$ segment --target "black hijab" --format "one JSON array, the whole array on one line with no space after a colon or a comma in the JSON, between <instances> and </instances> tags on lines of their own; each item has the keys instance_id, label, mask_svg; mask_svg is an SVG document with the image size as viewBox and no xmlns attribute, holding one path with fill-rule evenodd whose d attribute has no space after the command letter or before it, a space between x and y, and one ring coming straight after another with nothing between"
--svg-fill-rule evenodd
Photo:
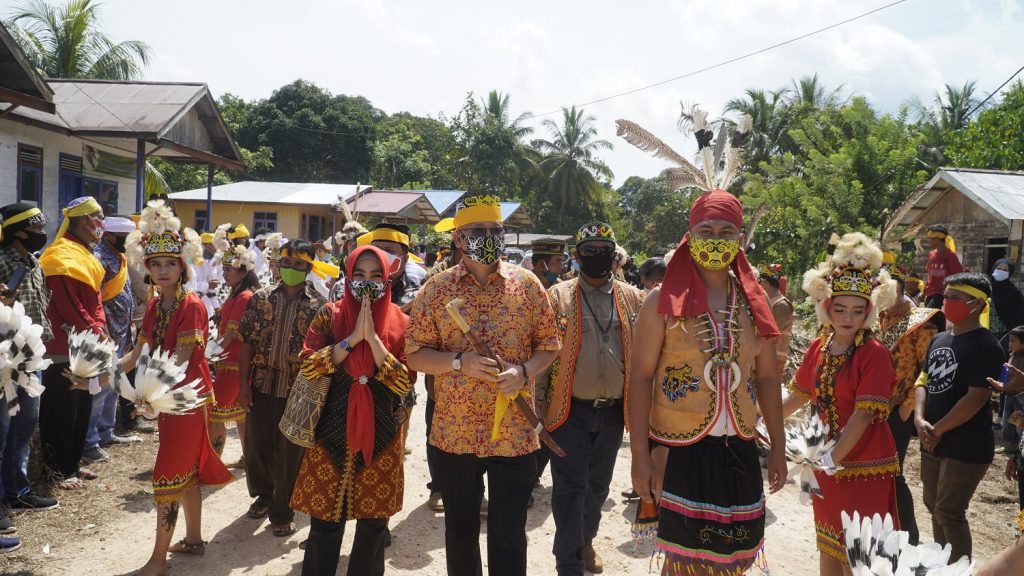
<instances>
[{"instance_id":1,"label":"black hijab","mask_svg":"<svg viewBox=\"0 0 1024 576\"><path fill-rule=\"evenodd\" d=\"M996 281L992 278L992 304L1007 331L1024 324L1024 296L1011 280L1015 271L1015 266L1010 260L1003 258L995 262L993 269L1001 264L1006 264L1011 277L1003 281Z\"/></svg>"}]
</instances>

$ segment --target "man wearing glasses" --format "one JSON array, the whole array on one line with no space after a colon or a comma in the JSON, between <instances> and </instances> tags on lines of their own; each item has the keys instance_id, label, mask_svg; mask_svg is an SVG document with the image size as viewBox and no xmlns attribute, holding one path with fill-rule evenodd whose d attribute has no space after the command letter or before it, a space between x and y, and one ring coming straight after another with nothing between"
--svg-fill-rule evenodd
<instances>
[{"instance_id":1,"label":"man wearing glasses","mask_svg":"<svg viewBox=\"0 0 1024 576\"><path fill-rule=\"evenodd\" d=\"M566 450L567 457L551 459L553 484L552 507L556 528L553 549L558 574L582 576L585 570L595 574L603 572L603 563L592 544L598 530L602 506L607 497L618 451L622 442L625 424L624 395L628 382L633 323L644 300L644 292L612 276L613 265L619 258L614 232L608 224L596 223L581 227L576 236L576 258L580 267L580 276L551 287L548 292L555 310L563 346L558 358L552 366L543 420L556 442Z\"/></svg>"},{"instance_id":2,"label":"man wearing glasses","mask_svg":"<svg viewBox=\"0 0 1024 576\"><path fill-rule=\"evenodd\" d=\"M526 525L527 506L536 477L537 434L526 418L511 405L518 394L533 395L535 377L550 365L560 347L553 309L537 277L526 269L500 260L505 248L500 206L496 196L468 196L458 203L454 223L453 239L464 255L461 263L432 277L421 289L412 307L405 341L409 370L435 375L436 403L429 443L438 449L434 467L445 508L447 574L454 576L472 576L482 573L479 537L483 476L486 472L490 503L487 524L487 555L490 575L526 576ZM476 353L444 307L455 299L461 299L460 312L479 340L486 342L505 365L502 371L496 362Z\"/></svg>"}]
</instances>

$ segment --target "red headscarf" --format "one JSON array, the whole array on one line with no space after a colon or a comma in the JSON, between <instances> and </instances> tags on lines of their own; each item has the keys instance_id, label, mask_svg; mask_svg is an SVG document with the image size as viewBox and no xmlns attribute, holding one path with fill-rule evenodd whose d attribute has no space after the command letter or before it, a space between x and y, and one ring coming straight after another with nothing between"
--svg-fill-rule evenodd
<instances>
[{"instance_id":1,"label":"red headscarf","mask_svg":"<svg viewBox=\"0 0 1024 576\"><path fill-rule=\"evenodd\" d=\"M678 246L667 267L665 278L661 286L658 307L659 313L679 317L694 317L708 313L707 293L689 249L689 234L688 232ZM761 337L774 338L780 335L765 296L744 253L740 249L731 266L748 303ZM691 230L700 223L710 220L720 220L732 223L742 230L742 205L734 195L724 190L716 189L701 195L692 206L689 221Z\"/></svg>"},{"instance_id":2,"label":"red headscarf","mask_svg":"<svg viewBox=\"0 0 1024 576\"><path fill-rule=\"evenodd\" d=\"M371 462L374 443L374 407L372 394L366 385L359 382L360 377L373 377L377 369L370 346L365 340L355 345L343 362L342 367L353 380L348 399L348 411L346 421L346 438L350 452L361 451L366 465ZM371 304L374 330L389 352L404 363L404 336L409 317L391 302L391 284L387 281L383 296ZM326 305L333 308L331 331L334 342L338 342L352 334L360 311L361 301L353 296L347 285L340 300ZM388 277L389 260L385 252L373 246L364 246L353 251L346 260L346 281L350 283L357 261L367 252L374 255L380 264L385 282ZM304 353L317 350L329 344L314 342L307 336Z\"/></svg>"}]
</instances>

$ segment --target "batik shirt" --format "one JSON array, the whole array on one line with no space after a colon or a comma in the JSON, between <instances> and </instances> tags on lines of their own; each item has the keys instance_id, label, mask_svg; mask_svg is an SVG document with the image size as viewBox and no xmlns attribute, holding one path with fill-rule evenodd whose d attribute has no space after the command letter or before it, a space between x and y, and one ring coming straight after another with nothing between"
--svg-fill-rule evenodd
<instances>
[{"instance_id":1,"label":"batik shirt","mask_svg":"<svg viewBox=\"0 0 1024 576\"><path fill-rule=\"evenodd\" d=\"M293 298L288 297L283 283L261 289L253 295L242 317L239 330L244 342L253 347L251 378L252 387L259 392L281 398L287 397L293 382L299 371L302 362L299 357L308 328L319 309L326 301L308 282L304 285L304 291Z\"/></svg>"},{"instance_id":2,"label":"batik shirt","mask_svg":"<svg viewBox=\"0 0 1024 576\"><path fill-rule=\"evenodd\" d=\"M129 276L122 291L112 298L103 302L103 306L109 334L118 345L119 354L125 352L130 340L130 329L135 306L134 296L130 276ZM104 269L103 283L105 284L117 276L123 263L121 254L113 249L105 242L100 241L93 251L94 256L99 260Z\"/></svg>"},{"instance_id":3,"label":"batik shirt","mask_svg":"<svg viewBox=\"0 0 1024 576\"><path fill-rule=\"evenodd\" d=\"M528 270L502 261L483 287L479 285L463 264L437 274L423 286L413 304L406 336L406 354L411 355L423 347L452 353L472 350L470 343L446 311L445 305L457 297L463 300L459 311L476 334L508 365L525 363L536 350L558 351L560 347L553 308L538 279ZM536 432L523 415L510 405L499 425L497 439L491 440L498 389L496 384L468 377L463 372L450 371L436 377L435 387L436 403L429 443L448 453L509 457L525 455L540 449ZM532 380L525 387L532 397L535 385Z\"/></svg>"}]
</instances>

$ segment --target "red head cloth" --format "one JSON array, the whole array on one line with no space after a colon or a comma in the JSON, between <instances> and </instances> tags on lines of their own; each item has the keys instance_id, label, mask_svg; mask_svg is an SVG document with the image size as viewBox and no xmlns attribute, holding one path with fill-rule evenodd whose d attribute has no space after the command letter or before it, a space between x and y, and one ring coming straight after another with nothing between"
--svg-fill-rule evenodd
<instances>
[{"instance_id":1,"label":"red head cloth","mask_svg":"<svg viewBox=\"0 0 1024 576\"><path fill-rule=\"evenodd\" d=\"M659 313L679 317L695 317L709 313L706 290L689 250L689 233L680 243L667 266L665 278L661 286L658 307ZM742 249L730 265L738 281L751 310L760 336L766 338L774 338L780 335L766 298ZM724 220L742 228L742 207L738 199L729 192L717 189L700 196L691 207L690 222L691 229L701 222L712 220Z\"/></svg>"},{"instance_id":2,"label":"red head cloth","mask_svg":"<svg viewBox=\"0 0 1024 576\"><path fill-rule=\"evenodd\" d=\"M353 378L348 399L348 411L346 421L346 438L350 451L362 451L364 462L368 465L372 460L374 441L374 407L372 395L367 385L359 383L359 377L372 377L377 369L369 344L364 340L355 345L343 362L342 368ZM388 351L401 361L405 363L404 338L408 317L391 300L391 284L387 282L383 296L371 304L374 329ZM304 356L328 345L338 342L352 334L360 311L361 301L346 287L340 300L326 305L333 308L331 331L333 336L333 342L313 342L308 336L304 345ZM356 263L365 252L373 254L380 264L385 282L388 277L389 259L383 251L373 246L363 246L353 251L346 260L346 280L351 280Z\"/></svg>"}]
</instances>

